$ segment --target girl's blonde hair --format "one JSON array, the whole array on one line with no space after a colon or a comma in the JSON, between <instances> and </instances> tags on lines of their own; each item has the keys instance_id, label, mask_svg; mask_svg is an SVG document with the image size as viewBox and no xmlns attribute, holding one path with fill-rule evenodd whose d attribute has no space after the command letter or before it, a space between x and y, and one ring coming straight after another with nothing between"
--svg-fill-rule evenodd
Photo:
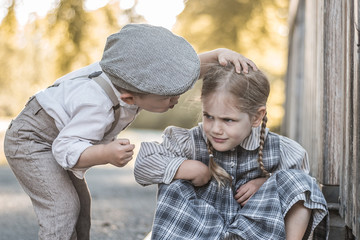
<instances>
[{"instance_id":1,"label":"girl's blonde hair","mask_svg":"<svg viewBox=\"0 0 360 240\"><path fill-rule=\"evenodd\" d=\"M237 99L237 104L236 106L240 111L248 114L250 118L255 117L258 113L259 108L265 106L270 92L270 85L268 79L260 70L254 71L249 65L249 71L247 74L241 73L236 73L233 65L229 63L225 66L217 65L209 66L209 69L203 79L203 84L201 94L201 99L204 100L204 98L218 91L224 91ZM218 181L219 185L224 185L227 183L231 183L232 180L230 175L214 161L214 150L209 141L207 144L210 158L209 167L212 176ZM267 118L266 113L262 120L260 136L260 144L258 158L259 166L265 176L269 177L270 173L265 168L263 162L263 151Z\"/></svg>"}]
</instances>

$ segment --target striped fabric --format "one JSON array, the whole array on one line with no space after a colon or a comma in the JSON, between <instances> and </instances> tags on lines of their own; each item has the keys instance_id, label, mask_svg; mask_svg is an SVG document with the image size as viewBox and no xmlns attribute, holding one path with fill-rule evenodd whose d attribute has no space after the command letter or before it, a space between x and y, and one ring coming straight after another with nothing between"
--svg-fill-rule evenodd
<instances>
[{"instance_id":1,"label":"striped fabric","mask_svg":"<svg viewBox=\"0 0 360 240\"><path fill-rule=\"evenodd\" d=\"M158 201L152 231L152 239L182 239L186 240L195 239L199 240L204 239L247 239L285 239L285 232L284 217L287 212L297 201L302 200L307 208L313 209L310 223L304 239L308 239L311 233L316 229L314 233L320 239L327 239L328 231L328 213L325 200L314 179L307 174L308 161L306 151L297 143L289 139L267 131L263 155L264 166L273 174L252 197L243 208L234 200L234 192L242 185L250 180L263 176L257 161L257 146L255 139L259 137L258 129L254 129L251 135L239 146L230 152L214 152L214 160L233 177L232 185L220 188L214 179L202 187L194 187L190 182L183 180L173 180L176 171L184 159L195 159L208 164L209 159L205 140L201 125L189 130L172 127L165 130L163 143L143 143L136 161L135 170L135 175L138 182L145 185L159 182Z\"/></svg>"},{"instance_id":2,"label":"striped fabric","mask_svg":"<svg viewBox=\"0 0 360 240\"><path fill-rule=\"evenodd\" d=\"M163 134L163 141L161 144L156 142L142 142L135 164L135 177L138 183L145 186L146 185L162 183L170 184L178 168L185 159L196 159L195 154L195 142L194 137L191 133L191 130L174 127L168 127ZM274 170L287 169L301 169L307 173L309 173L309 165L307 152L295 141L281 135L277 135L279 139L279 162ZM259 146L260 131L260 127L256 128L253 128L251 134L238 146L245 150L252 151L256 150ZM197 128L202 132L202 127L201 122ZM205 142L207 137L202 133L202 136ZM267 128L266 135L266 139L269 132Z\"/></svg>"}]
</instances>

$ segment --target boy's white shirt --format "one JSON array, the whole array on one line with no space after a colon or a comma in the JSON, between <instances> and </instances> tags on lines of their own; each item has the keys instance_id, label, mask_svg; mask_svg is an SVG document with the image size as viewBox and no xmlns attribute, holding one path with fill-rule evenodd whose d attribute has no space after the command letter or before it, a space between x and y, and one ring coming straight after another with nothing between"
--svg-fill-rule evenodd
<instances>
[{"instance_id":1,"label":"boy's white shirt","mask_svg":"<svg viewBox=\"0 0 360 240\"><path fill-rule=\"evenodd\" d=\"M86 76L96 71L102 70L98 62L90 65L70 73L56 80L54 84L61 84L56 87L51 87L43 90L37 93L36 97L39 103L48 114L54 119L56 126L59 130L59 134L52 144L52 151L56 160L64 169L73 171L78 178L83 178L87 168L77 169L73 168L77 162L82 152L87 148L95 144L99 144L111 142L120 132L133 121L139 111L138 107L134 105L129 105L120 99L120 94L112 84L106 74L102 74L102 77L110 84L119 100L120 104L120 119L114 130L104 137L105 132L110 129L114 120L113 104L104 91L98 84L87 77ZM85 77L77 78L76 77L85 75Z\"/></svg>"}]
</instances>

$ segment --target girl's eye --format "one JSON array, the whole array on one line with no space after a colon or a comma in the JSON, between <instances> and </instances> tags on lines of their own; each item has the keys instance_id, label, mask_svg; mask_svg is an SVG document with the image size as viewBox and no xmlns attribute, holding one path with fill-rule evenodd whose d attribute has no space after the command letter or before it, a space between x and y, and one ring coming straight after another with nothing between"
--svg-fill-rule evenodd
<instances>
[{"instance_id":1,"label":"girl's eye","mask_svg":"<svg viewBox=\"0 0 360 240\"><path fill-rule=\"evenodd\" d=\"M209 119L213 119L213 117L207 114L203 114L204 118Z\"/></svg>"},{"instance_id":2,"label":"girl's eye","mask_svg":"<svg viewBox=\"0 0 360 240\"><path fill-rule=\"evenodd\" d=\"M230 123L235 122L235 120L231 119L224 119L225 122Z\"/></svg>"}]
</instances>

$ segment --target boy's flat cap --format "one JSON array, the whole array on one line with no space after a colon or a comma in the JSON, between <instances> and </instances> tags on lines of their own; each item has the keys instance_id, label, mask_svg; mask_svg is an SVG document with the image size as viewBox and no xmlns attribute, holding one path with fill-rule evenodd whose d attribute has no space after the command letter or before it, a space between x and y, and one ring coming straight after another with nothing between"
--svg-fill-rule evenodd
<instances>
[{"instance_id":1,"label":"boy's flat cap","mask_svg":"<svg viewBox=\"0 0 360 240\"><path fill-rule=\"evenodd\" d=\"M166 96L180 95L190 89L198 78L200 71L200 61L197 54L191 45L183 38L174 34L165 28L146 24L128 24L123 27L120 32L113 34L108 37L100 65L102 69L110 79L114 85L130 91L142 93L147 93Z\"/></svg>"}]
</instances>

